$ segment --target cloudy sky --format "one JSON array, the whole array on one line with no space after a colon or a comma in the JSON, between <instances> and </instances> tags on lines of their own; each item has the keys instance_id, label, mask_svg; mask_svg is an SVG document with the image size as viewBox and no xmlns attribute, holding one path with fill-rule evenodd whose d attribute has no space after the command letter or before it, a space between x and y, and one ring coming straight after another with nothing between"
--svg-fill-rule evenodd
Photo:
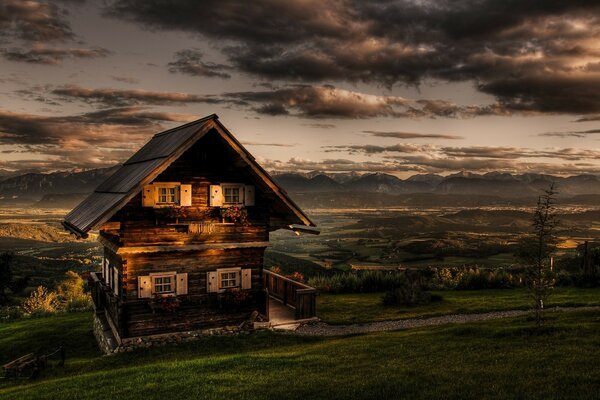
<instances>
[{"instance_id":1,"label":"cloudy sky","mask_svg":"<svg viewBox=\"0 0 600 400\"><path fill-rule=\"evenodd\" d=\"M596 0L429 0L217 0L97 0L0 0L0 169L12 171L52 171L105 167L123 161L158 131L214 113L267 169L280 171L385 172L404 177L419 173L492 172L600 173L600 3Z\"/></svg>"}]
</instances>

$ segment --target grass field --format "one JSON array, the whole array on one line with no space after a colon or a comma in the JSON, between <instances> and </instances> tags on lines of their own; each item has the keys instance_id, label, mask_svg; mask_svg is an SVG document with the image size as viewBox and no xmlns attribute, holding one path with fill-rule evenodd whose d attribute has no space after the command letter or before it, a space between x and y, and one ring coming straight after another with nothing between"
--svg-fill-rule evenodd
<instances>
[{"instance_id":1,"label":"grass field","mask_svg":"<svg viewBox=\"0 0 600 400\"><path fill-rule=\"evenodd\" d=\"M525 289L497 289L499 290L437 291L431 292L442 296L443 300L428 305L411 307L387 306L383 305L381 301L382 293L350 294L320 294L317 298L318 317L331 324L365 323L369 322L411 318L429 317L452 314L476 313L530 308L530 299ZM600 288L583 289L577 288L556 288L549 300L547 307L600 305Z\"/></svg>"},{"instance_id":2,"label":"grass field","mask_svg":"<svg viewBox=\"0 0 600 400\"><path fill-rule=\"evenodd\" d=\"M0 325L0 363L37 348L48 350L60 343L67 344L69 349L66 367L49 368L39 380L0 383L0 398L5 399L168 399L341 399L430 398L463 399L470 398L509 399L516 398L545 399L549 398L580 399L596 398L600 388L600 371L597 367L598 351L600 347L600 314L596 312L549 313L545 332L532 335L531 323L523 318L348 337L323 339L263 332L233 337L211 337L192 343L103 357L97 352L91 332L90 314L85 313L67 314Z\"/></svg>"}]
</instances>

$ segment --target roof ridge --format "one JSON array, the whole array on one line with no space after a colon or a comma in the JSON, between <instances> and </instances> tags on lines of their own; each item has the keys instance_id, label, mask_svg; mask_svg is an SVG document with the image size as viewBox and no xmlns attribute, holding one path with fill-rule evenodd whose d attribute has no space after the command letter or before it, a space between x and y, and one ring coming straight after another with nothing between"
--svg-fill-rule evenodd
<instances>
[{"instance_id":1,"label":"roof ridge","mask_svg":"<svg viewBox=\"0 0 600 400\"><path fill-rule=\"evenodd\" d=\"M182 129L193 125L202 122L204 122L210 119L217 119L219 118L217 114L214 113L209 115L193 121L187 123L158 133L152 136L155 137L159 137L173 132L174 131Z\"/></svg>"}]
</instances>

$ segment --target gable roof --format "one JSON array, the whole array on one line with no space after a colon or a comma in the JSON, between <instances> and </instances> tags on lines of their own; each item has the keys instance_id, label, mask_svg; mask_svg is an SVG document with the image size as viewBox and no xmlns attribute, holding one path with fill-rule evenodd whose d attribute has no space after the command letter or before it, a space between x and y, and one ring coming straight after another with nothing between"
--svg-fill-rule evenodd
<instances>
[{"instance_id":1,"label":"gable roof","mask_svg":"<svg viewBox=\"0 0 600 400\"><path fill-rule=\"evenodd\" d=\"M89 231L98 227L110 219L113 215L142 190L143 186L150 183L195 143L213 129L218 133L228 146L234 150L250 168L253 174L274 193L293 217L291 224L298 224L315 227L315 225L289 197L286 193L255 160L253 156L247 151L219 121L217 114L213 114L189 123L157 134L137 152L130 158L112 175L95 189L93 193L85 199L66 216L63 222L63 226L78 237L86 237Z\"/></svg>"}]
</instances>

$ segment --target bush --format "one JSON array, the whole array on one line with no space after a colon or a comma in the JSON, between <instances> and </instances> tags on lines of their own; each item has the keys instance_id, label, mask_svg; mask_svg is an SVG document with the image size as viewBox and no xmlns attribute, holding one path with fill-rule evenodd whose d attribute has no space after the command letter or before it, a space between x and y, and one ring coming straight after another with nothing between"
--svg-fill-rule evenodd
<instances>
[{"instance_id":1,"label":"bush","mask_svg":"<svg viewBox=\"0 0 600 400\"><path fill-rule=\"evenodd\" d=\"M385 305L389 305L412 306L429 304L433 301L440 301L443 299L438 295L433 295L422 288L421 284L406 282L405 283L392 290L385 293L382 298L382 303Z\"/></svg>"},{"instance_id":2,"label":"bush","mask_svg":"<svg viewBox=\"0 0 600 400\"><path fill-rule=\"evenodd\" d=\"M383 271L373 270L371 271L362 271L342 273L328 276L320 275L309 279L307 284L324 292L339 293L364 293L391 290L406 281L404 274L394 271Z\"/></svg>"},{"instance_id":3,"label":"bush","mask_svg":"<svg viewBox=\"0 0 600 400\"><path fill-rule=\"evenodd\" d=\"M23 315L23 311L21 307L19 306L8 306L4 307L0 307L0 322L6 322L18 319L22 317Z\"/></svg>"},{"instance_id":4,"label":"bush","mask_svg":"<svg viewBox=\"0 0 600 400\"><path fill-rule=\"evenodd\" d=\"M513 288L523 286L523 281L522 276L514 271L512 273L502 269L493 270L478 268L440 268L435 271L431 280L431 287L442 290L447 289L469 290L486 289Z\"/></svg>"},{"instance_id":5,"label":"bush","mask_svg":"<svg viewBox=\"0 0 600 400\"><path fill-rule=\"evenodd\" d=\"M57 295L62 307L67 311L84 310L90 309L92 306L92 301L90 295L84 291L85 283L79 274L73 271L66 271L66 278L57 285Z\"/></svg>"},{"instance_id":6,"label":"bush","mask_svg":"<svg viewBox=\"0 0 600 400\"><path fill-rule=\"evenodd\" d=\"M46 288L39 285L23 303L22 308L24 313L28 315L44 315L54 313L59 309L60 304L56 292L50 291Z\"/></svg>"}]
</instances>

